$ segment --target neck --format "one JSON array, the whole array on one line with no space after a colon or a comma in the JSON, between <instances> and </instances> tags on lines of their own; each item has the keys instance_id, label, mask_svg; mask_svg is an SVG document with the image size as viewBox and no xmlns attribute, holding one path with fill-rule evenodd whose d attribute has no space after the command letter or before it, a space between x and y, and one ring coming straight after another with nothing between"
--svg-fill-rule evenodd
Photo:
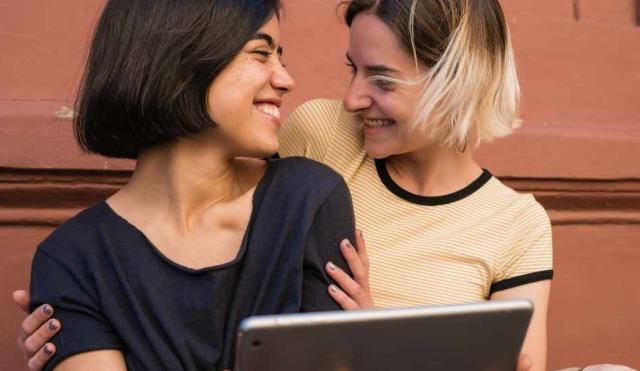
<instances>
[{"instance_id":1,"label":"neck","mask_svg":"<svg viewBox=\"0 0 640 371\"><path fill-rule=\"evenodd\" d=\"M424 196L439 196L449 194L464 188L483 173L481 168L475 161L469 148L464 153L460 153L454 148L449 148L441 146L429 146L422 149L404 154L391 156L387 162L387 168L394 181L404 189L412 193Z\"/></svg>"},{"instance_id":2,"label":"neck","mask_svg":"<svg viewBox=\"0 0 640 371\"><path fill-rule=\"evenodd\" d=\"M149 220L153 215L166 217L168 222L177 223L177 229L189 230L192 222L214 206L235 200L252 189L258 182L262 174L246 171L247 167L243 164L247 160L238 160L226 154L223 147L209 141L201 135L190 138L183 138L145 150L140 155L133 174L127 185L110 199L110 203L116 203L121 211L128 214L145 215Z\"/></svg>"}]
</instances>

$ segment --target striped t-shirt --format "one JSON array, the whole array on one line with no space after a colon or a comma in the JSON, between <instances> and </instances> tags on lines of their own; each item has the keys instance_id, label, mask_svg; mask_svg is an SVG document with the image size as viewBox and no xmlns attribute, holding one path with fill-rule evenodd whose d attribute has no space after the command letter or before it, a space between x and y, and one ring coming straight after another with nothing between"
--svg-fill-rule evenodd
<instances>
[{"instance_id":1,"label":"striped t-shirt","mask_svg":"<svg viewBox=\"0 0 640 371\"><path fill-rule=\"evenodd\" d=\"M464 189L445 196L429 197L412 194L399 187L388 174L383 160L374 160L364 153L361 129L357 117L345 111L340 101L320 99L305 103L293 112L286 121L280 136L280 156L305 156L330 166L344 177L352 194L357 226L363 230L370 258L370 283L373 297L377 307L447 304L486 300L493 292L552 278L552 247L550 221L544 209L530 194L519 194L506 186L485 170L482 175Z\"/></svg>"}]
</instances>

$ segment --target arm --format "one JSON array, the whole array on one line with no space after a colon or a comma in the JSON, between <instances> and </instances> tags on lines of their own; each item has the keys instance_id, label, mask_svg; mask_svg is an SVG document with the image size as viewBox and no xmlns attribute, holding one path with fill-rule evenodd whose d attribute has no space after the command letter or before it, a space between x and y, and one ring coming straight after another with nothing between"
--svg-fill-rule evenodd
<instances>
[{"instance_id":1,"label":"arm","mask_svg":"<svg viewBox=\"0 0 640 371\"><path fill-rule=\"evenodd\" d=\"M534 311L521 352L531 358L532 364L531 371L545 370L546 365L547 329L547 316L551 282L553 276L552 263L552 237L550 221L544 209L530 196L525 196L521 210L516 219L512 242L503 253L501 266L497 271L491 288L490 300L505 299L530 299L534 306Z\"/></svg>"},{"instance_id":2,"label":"arm","mask_svg":"<svg viewBox=\"0 0 640 371\"><path fill-rule=\"evenodd\" d=\"M532 301L534 306L534 311L521 352L531 358L532 364L531 371L546 370L547 328L547 313L550 290L550 279L544 281L536 282L496 292L491 295L491 300L512 299L528 299Z\"/></svg>"},{"instance_id":3,"label":"arm","mask_svg":"<svg viewBox=\"0 0 640 371\"><path fill-rule=\"evenodd\" d=\"M47 343L59 330L60 326L58 320L52 319L55 329L52 330L49 320L53 313L53 308L45 304L40 307L24 320L18 340L19 345L28 361L28 370L41 370L55 352L55 344ZM70 370L82 370L91 369L95 371L127 370L123 355L120 351L108 350L103 350L77 354L62 361L55 369L63 371ZM15 301L24 311L28 312L29 295L26 291L18 290L13 295Z\"/></svg>"},{"instance_id":4,"label":"arm","mask_svg":"<svg viewBox=\"0 0 640 371\"><path fill-rule=\"evenodd\" d=\"M304 261L303 296L302 311L331 310L340 310L340 307L327 292L327 287L335 283L325 270L325 265L330 261L348 276L350 272L346 261L342 256L339 247L340 241L354 238L354 218L350 195L345 182L341 180L316 213L313 223L307 237Z\"/></svg>"},{"instance_id":5,"label":"arm","mask_svg":"<svg viewBox=\"0 0 640 371\"><path fill-rule=\"evenodd\" d=\"M77 259L78 254L74 250L61 248L55 250L57 255L55 259L39 248L34 257L32 266L31 285L31 308L41 308L45 303L51 303L50 308L56 307L56 316L61 322L66 324L65 328L60 327L60 332L51 339L56 351L42 367L48 370L58 367L75 356L86 353L95 353L101 355L97 351L107 350L112 351L125 347L121 339L101 310L97 298L97 294L91 283L95 280L88 272L88 268ZM100 365L102 358L96 359L96 365ZM53 321L49 320L47 326Z\"/></svg>"},{"instance_id":6,"label":"arm","mask_svg":"<svg viewBox=\"0 0 640 371\"><path fill-rule=\"evenodd\" d=\"M69 357L60 362L60 364L53 369L56 371L82 371L86 370L99 371L127 371L126 363L122 352L115 350L98 350L77 354Z\"/></svg>"}]
</instances>

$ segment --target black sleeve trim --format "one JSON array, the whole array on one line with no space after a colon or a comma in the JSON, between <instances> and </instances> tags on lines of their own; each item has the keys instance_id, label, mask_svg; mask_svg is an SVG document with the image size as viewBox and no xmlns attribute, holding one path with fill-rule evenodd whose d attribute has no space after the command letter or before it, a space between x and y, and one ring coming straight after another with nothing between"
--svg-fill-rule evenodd
<instances>
[{"instance_id":1,"label":"black sleeve trim","mask_svg":"<svg viewBox=\"0 0 640 371\"><path fill-rule=\"evenodd\" d=\"M549 280L553 278L553 270L545 270L518 276L503 280L492 284L490 290L490 294L500 291L531 283L545 280Z\"/></svg>"}]
</instances>

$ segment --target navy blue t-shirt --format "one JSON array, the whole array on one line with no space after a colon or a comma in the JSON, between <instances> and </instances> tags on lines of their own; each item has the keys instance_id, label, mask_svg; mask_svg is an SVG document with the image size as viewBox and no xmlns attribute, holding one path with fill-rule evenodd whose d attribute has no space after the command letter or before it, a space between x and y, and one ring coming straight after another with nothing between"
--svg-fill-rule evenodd
<instances>
[{"instance_id":1,"label":"navy blue t-shirt","mask_svg":"<svg viewBox=\"0 0 640 371\"><path fill-rule=\"evenodd\" d=\"M69 355L99 349L119 349L124 353L129 370L195 370L232 368L237 327L242 319L252 315L341 309L326 292L331 282L323 267L329 260L348 271L339 249L339 242L345 238L354 239L354 219L349 191L341 177L323 165L300 157L269 161L268 169L255 190L252 214L238 255L233 261L217 266L195 270L181 266L163 256L141 232L118 215L104 201L83 211L57 229L38 247L33 261L31 278L32 310L44 303L52 304L62 324L61 332L52 339L58 350L45 369L51 369Z\"/></svg>"}]
</instances>

